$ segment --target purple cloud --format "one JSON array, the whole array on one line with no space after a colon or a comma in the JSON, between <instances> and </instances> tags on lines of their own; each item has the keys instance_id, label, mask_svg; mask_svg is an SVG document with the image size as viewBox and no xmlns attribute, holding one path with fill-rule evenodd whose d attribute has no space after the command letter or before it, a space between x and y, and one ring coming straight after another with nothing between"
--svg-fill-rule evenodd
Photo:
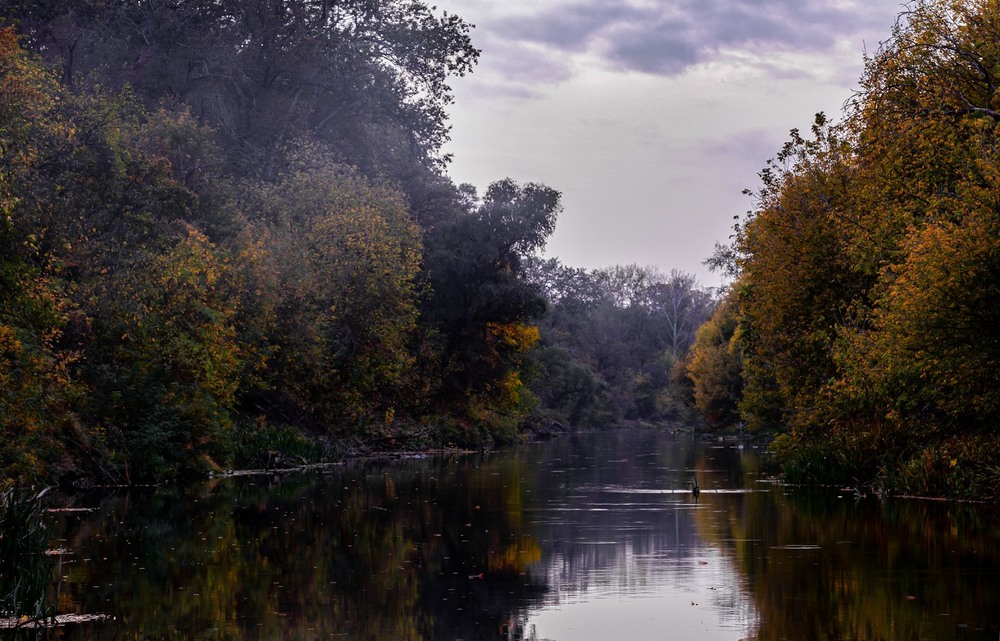
<instances>
[{"instance_id":1,"label":"purple cloud","mask_svg":"<svg viewBox=\"0 0 1000 641\"><path fill-rule=\"evenodd\" d=\"M789 51L823 52L831 49L839 37L865 32L887 34L898 7L890 0L856 0L853 5L835 4L827 0L671 0L652 5L637 5L615 0L591 0L584 2L555 6L543 5L536 13L503 18L490 25L480 25L494 38L515 44L540 46L555 56L567 53L590 52L623 69L661 75L675 75L727 48L753 48Z\"/></svg>"}]
</instances>

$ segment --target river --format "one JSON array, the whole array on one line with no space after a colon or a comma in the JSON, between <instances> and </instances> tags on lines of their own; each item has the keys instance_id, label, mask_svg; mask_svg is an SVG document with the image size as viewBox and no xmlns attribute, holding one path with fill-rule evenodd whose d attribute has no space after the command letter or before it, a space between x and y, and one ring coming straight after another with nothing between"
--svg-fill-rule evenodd
<instances>
[{"instance_id":1,"label":"river","mask_svg":"<svg viewBox=\"0 0 1000 641\"><path fill-rule=\"evenodd\" d=\"M72 639L132 639L446 641L487 639L573 641L642 640L896 640L999 639L1000 630L1000 513L996 506L860 497L850 490L809 491L785 487L762 475L757 451L655 430L578 434L486 455L444 455L389 461L364 461L299 473L224 478L188 486L108 491L57 498L46 518L53 531L50 554L58 578L58 613L105 616L103 620L67 625L44 635ZM696 478L701 491L696 497L689 486Z\"/></svg>"}]
</instances>

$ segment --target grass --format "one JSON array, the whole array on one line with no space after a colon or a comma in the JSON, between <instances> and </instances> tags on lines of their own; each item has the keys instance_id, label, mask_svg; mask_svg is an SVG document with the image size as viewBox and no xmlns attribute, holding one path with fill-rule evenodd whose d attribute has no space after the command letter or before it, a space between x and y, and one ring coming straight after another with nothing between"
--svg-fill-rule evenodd
<instances>
[{"instance_id":1,"label":"grass","mask_svg":"<svg viewBox=\"0 0 1000 641\"><path fill-rule=\"evenodd\" d=\"M47 591L50 582L52 569L45 553L48 537L47 530L42 520L42 496L45 492L38 492L14 486L0 492L0 618L24 620L39 620L46 616Z\"/></svg>"}]
</instances>

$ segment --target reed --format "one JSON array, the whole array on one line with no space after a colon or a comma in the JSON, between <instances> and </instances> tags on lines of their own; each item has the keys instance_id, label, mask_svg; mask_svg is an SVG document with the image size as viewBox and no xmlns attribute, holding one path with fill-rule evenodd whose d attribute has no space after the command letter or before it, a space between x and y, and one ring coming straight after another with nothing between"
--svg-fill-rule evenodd
<instances>
[{"instance_id":1,"label":"reed","mask_svg":"<svg viewBox=\"0 0 1000 641\"><path fill-rule=\"evenodd\" d=\"M47 592L53 570L45 553L48 537L47 529L42 519L42 496L46 493L14 486L0 491L0 619L9 619L38 621L46 616Z\"/></svg>"}]
</instances>

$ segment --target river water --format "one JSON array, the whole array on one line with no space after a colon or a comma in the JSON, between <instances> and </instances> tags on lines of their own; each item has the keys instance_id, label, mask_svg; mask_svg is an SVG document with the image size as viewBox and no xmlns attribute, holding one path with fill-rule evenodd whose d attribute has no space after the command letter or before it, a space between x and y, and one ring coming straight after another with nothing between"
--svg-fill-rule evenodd
<instances>
[{"instance_id":1,"label":"river water","mask_svg":"<svg viewBox=\"0 0 1000 641\"><path fill-rule=\"evenodd\" d=\"M301 473L225 478L182 488L154 488L63 497L46 516L53 528L51 558L58 578L58 613L107 616L104 620L70 624L44 634L68 639L397 640L469 641L483 639L575 641L641 640L929 640L1000 639L1000 512L993 506L857 497L853 491L808 491L784 487L762 476L756 451L654 431L579 434L488 455L448 455L382 462L360 462ZM702 492L696 497L689 488L695 478Z\"/></svg>"}]
</instances>

